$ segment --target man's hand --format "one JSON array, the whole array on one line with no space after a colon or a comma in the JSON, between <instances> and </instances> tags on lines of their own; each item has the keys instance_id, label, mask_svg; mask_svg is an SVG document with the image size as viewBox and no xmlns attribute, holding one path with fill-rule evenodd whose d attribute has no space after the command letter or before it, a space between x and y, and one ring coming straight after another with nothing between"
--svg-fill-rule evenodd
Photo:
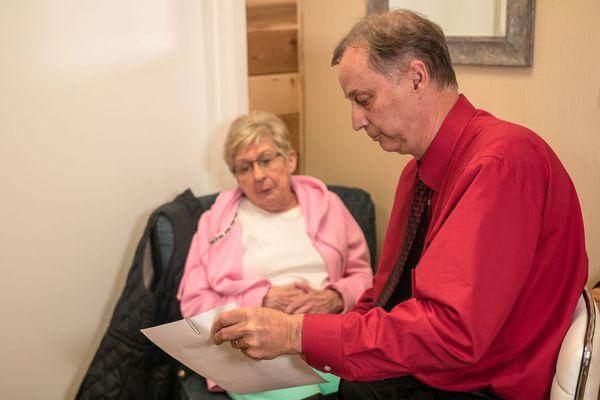
<instances>
[{"instance_id":1,"label":"man's hand","mask_svg":"<svg viewBox=\"0 0 600 400\"><path fill-rule=\"evenodd\" d=\"M247 356L254 359L272 359L283 354L301 354L301 338L303 315L288 315L280 311L267 308L242 308L235 310L221 313L214 319L211 331L214 343L218 345L230 340L232 348L240 349Z\"/></svg>"},{"instance_id":2,"label":"man's hand","mask_svg":"<svg viewBox=\"0 0 600 400\"><path fill-rule=\"evenodd\" d=\"M319 290L313 289L305 283L295 283L296 287L303 290L305 293L296 299L286 307L284 311L289 314L323 313L338 313L342 311L344 306L343 301L340 295L337 291L331 289Z\"/></svg>"},{"instance_id":3,"label":"man's hand","mask_svg":"<svg viewBox=\"0 0 600 400\"><path fill-rule=\"evenodd\" d=\"M263 306L276 309L281 311L285 311L292 302L301 296L306 293L301 289L292 284L293 285L279 286L272 286L268 291L266 295L263 300Z\"/></svg>"}]
</instances>

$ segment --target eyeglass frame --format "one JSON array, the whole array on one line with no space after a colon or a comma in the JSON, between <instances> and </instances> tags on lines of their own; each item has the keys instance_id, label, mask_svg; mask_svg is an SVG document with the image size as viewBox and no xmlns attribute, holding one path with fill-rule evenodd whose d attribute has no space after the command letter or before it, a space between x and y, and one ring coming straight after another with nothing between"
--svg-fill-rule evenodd
<instances>
[{"instance_id":1,"label":"eyeglass frame","mask_svg":"<svg viewBox=\"0 0 600 400\"><path fill-rule=\"evenodd\" d=\"M255 159L242 162L238 165L234 164L231 168L231 172L236 176L241 177L248 176L249 173L254 171L255 163L259 165L262 170L269 170L273 169L273 165L261 165L261 159L266 155L272 153L273 157L269 162L269 164L275 161L277 157L281 156L287 159L287 156L283 153L279 151L273 152L267 150L260 155ZM240 166L244 166L247 165L250 167L247 172L240 173L235 170Z\"/></svg>"}]
</instances>

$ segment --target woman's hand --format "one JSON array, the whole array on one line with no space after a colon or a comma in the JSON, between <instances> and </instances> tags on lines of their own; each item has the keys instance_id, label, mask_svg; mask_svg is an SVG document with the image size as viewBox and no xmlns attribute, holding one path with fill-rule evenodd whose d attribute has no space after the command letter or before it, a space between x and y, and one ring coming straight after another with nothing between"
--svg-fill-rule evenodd
<instances>
[{"instance_id":1,"label":"woman's hand","mask_svg":"<svg viewBox=\"0 0 600 400\"><path fill-rule=\"evenodd\" d=\"M337 291L330 289L319 290L311 288L311 287L304 283L296 283L295 286L305 292L287 306L284 312L291 314L322 313L339 313L343 310L344 306L343 300Z\"/></svg>"},{"instance_id":2,"label":"woman's hand","mask_svg":"<svg viewBox=\"0 0 600 400\"><path fill-rule=\"evenodd\" d=\"M288 307L296 300L305 294L304 290L292 284L293 285L277 286L271 286L263 300L263 307L273 308L285 312Z\"/></svg>"}]
</instances>

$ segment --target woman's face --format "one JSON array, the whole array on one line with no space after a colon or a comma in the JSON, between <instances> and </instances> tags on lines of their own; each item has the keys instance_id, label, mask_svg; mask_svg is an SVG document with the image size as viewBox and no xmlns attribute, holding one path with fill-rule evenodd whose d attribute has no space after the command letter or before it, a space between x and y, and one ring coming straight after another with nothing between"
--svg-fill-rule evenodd
<instances>
[{"instance_id":1,"label":"woman's face","mask_svg":"<svg viewBox=\"0 0 600 400\"><path fill-rule=\"evenodd\" d=\"M296 154L293 150L287 160L271 140L266 138L256 143L252 143L238 153L234 159L234 174L243 193L253 204L267 211L276 213L289 210L297 205L297 199L291 189L291 175L296 167Z\"/></svg>"}]
</instances>

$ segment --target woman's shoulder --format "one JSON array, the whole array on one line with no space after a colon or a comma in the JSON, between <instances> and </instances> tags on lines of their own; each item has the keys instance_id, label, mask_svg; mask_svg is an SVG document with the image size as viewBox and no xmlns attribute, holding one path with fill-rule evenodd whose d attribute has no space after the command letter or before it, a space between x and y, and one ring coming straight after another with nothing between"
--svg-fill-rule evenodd
<instances>
[{"instance_id":1,"label":"woman's shoulder","mask_svg":"<svg viewBox=\"0 0 600 400\"><path fill-rule=\"evenodd\" d=\"M221 191L217 196L213 204L210 209L214 214L220 215L223 213L228 211L233 208L236 209L242 197L242 192L240 188L236 187L237 188Z\"/></svg>"},{"instance_id":2,"label":"woman's shoulder","mask_svg":"<svg viewBox=\"0 0 600 400\"><path fill-rule=\"evenodd\" d=\"M241 190L238 188L224 191L220 192L211 207L203 213L199 221L199 229L203 228L208 231L209 234L218 231L224 223L230 221L237 210L239 202L242 197Z\"/></svg>"},{"instance_id":3,"label":"woman's shoulder","mask_svg":"<svg viewBox=\"0 0 600 400\"><path fill-rule=\"evenodd\" d=\"M305 175L292 175L291 180L292 186L294 189L301 188L305 190L309 190L318 192L323 193L327 191L327 187L322 181L317 178L311 176Z\"/></svg>"}]
</instances>

